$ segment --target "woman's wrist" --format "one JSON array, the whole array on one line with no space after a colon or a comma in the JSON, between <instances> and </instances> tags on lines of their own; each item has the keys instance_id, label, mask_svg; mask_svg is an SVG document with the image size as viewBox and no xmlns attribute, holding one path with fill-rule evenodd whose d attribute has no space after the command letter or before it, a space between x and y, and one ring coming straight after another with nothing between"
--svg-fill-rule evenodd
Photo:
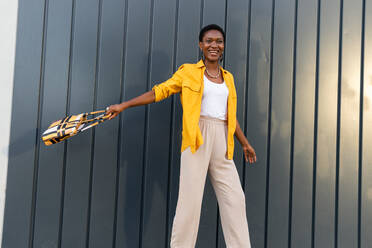
<instances>
[{"instance_id":1,"label":"woman's wrist","mask_svg":"<svg viewBox=\"0 0 372 248\"><path fill-rule=\"evenodd\" d=\"M243 139L241 144L243 145L241 146L245 146L249 147L250 145L247 139L244 137L244 139Z\"/></svg>"},{"instance_id":2,"label":"woman's wrist","mask_svg":"<svg viewBox=\"0 0 372 248\"><path fill-rule=\"evenodd\" d=\"M122 102L120 105L120 111L121 109L120 113L121 112L128 108L129 106L128 107L128 102Z\"/></svg>"}]
</instances>

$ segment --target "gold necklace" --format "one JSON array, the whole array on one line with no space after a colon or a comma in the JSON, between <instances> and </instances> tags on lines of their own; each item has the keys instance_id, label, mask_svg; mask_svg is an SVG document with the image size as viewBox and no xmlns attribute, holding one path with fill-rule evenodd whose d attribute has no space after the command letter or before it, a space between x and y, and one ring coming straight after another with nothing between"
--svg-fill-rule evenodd
<instances>
[{"instance_id":1,"label":"gold necklace","mask_svg":"<svg viewBox=\"0 0 372 248\"><path fill-rule=\"evenodd\" d=\"M220 74L220 69L218 69L218 72L217 76L214 76L209 73L207 68L206 67L206 71L209 77L210 75L211 78L215 78L215 79L219 78Z\"/></svg>"}]
</instances>

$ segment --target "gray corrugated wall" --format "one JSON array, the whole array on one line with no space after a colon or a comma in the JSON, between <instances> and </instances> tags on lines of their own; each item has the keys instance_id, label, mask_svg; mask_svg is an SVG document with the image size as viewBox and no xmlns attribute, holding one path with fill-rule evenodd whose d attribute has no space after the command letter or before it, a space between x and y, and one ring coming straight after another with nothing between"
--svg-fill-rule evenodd
<instances>
[{"instance_id":1,"label":"gray corrugated wall","mask_svg":"<svg viewBox=\"0 0 372 248\"><path fill-rule=\"evenodd\" d=\"M372 156L370 149L372 137L372 0L89 0L19 0L19 10L12 122L3 241L3 248L102 247L169 247L171 226L177 201L182 109L177 95L162 102L125 111L120 117L62 143L47 147L40 141L40 134L51 122L67 115L99 109L134 97L150 89L154 84L167 80L180 64L198 62L197 36L201 26L215 22L226 29L227 36L224 66L234 74L238 97L238 119L258 155L258 162L252 166L244 163L240 146L237 141L234 158L246 194L249 228L253 247L292 248L319 247L371 248L372 244ZM203 204L197 247L225 247L213 189L207 179Z\"/></svg>"}]
</instances>

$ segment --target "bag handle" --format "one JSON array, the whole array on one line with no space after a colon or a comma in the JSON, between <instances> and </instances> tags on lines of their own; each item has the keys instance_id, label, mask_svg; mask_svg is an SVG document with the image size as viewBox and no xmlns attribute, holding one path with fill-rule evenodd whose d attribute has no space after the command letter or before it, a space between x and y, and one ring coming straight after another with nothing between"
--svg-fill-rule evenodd
<instances>
[{"instance_id":1,"label":"bag handle","mask_svg":"<svg viewBox=\"0 0 372 248\"><path fill-rule=\"evenodd\" d=\"M98 110L100 111L96 111L87 113L88 115L92 115L100 113L104 113L107 111L105 110Z\"/></svg>"},{"instance_id":2,"label":"bag handle","mask_svg":"<svg viewBox=\"0 0 372 248\"><path fill-rule=\"evenodd\" d=\"M85 127L84 127L80 130L77 131L80 132L81 132L85 130L95 126L107 120L112 114L111 113L109 114L102 114L94 118L88 120L84 120L80 122L78 126L82 125L80 124L85 124L91 122L95 122L91 124ZM105 110L100 110L102 111L97 111L88 113L87 112L85 117L89 115L93 115L99 113L103 113L107 111Z\"/></svg>"},{"instance_id":3,"label":"bag handle","mask_svg":"<svg viewBox=\"0 0 372 248\"><path fill-rule=\"evenodd\" d=\"M94 118L90 119L84 119L80 122L83 123L87 123L99 120L106 120L113 114L109 113L111 114L106 115L108 114L102 114ZM100 113L104 113L107 111L105 110L99 110L101 111L97 111L86 113L84 114L83 118L86 118L87 116L94 115Z\"/></svg>"},{"instance_id":4,"label":"bag handle","mask_svg":"<svg viewBox=\"0 0 372 248\"><path fill-rule=\"evenodd\" d=\"M79 125L84 123L88 123L93 121L105 119L105 120L109 118L112 114L111 113L107 115L106 114L102 114L94 118L90 119L84 119L85 118L88 116L93 115L100 113L104 113L107 111L105 110L99 110L101 111L88 112L83 114L83 115L83 120L79 119L80 120L67 121L70 123L79 123ZM62 123L58 124L60 126L65 124L63 121Z\"/></svg>"}]
</instances>

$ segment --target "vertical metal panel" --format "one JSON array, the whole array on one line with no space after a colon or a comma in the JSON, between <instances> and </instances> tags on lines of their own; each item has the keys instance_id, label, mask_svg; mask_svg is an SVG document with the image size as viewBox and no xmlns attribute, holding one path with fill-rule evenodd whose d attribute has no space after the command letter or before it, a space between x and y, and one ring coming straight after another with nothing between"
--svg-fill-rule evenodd
<instances>
[{"instance_id":1,"label":"vertical metal panel","mask_svg":"<svg viewBox=\"0 0 372 248\"><path fill-rule=\"evenodd\" d=\"M144 190L143 222L142 243L142 247L164 247L167 243L167 221L165 217L167 214L167 203L169 156L170 149L169 144L171 136L171 120L172 116L171 107L171 98L160 103L151 105L149 109L148 141L147 148L146 174ZM176 1L170 0L168 1L154 1L152 27L152 36L149 75L149 84L151 88L155 84L164 81L173 74L173 59L175 32Z\"/></svg>"},{"instance_id":2,"label":"vertical metal panel","mask_svg":"<svg viewBox=\"0 0 372 248\"><path fill-rule=\"evenodd\" d=\"M344 0L343 5L341 48L341 69L339 81L340 92L339 99L340 103L339 110L339 150L338 199L337 234L337 247L357 247L358 243L358 180L359 128L360 84L361 28L362 1L356 1Z\"/></svg>"},{"instance_id":3,"label":"vertical metal panel","mask_svg":"<svg viewBox=\"0 0 372 248\"><path fill-rule=\"evenodd\" d=\"M85 247L89 238L90 205L91 185L93 138L92 131L90 130L67 142L67 154L65 167L64 190L61 197L63 206L62 215L62 230L61 247ZM86 112L94 109L95 97L96 71L97 45L99 14L99 0L95 1L76 1L74 12L74 20L73 27L71 63L70 76L71 83L68 99L68 112L72 114L77 113Z\"/></svg>"},{"instance_id":4,"label":"vertical metal panel","mask_svg":"<svg viewBox=\"0 0 372 248\"><path fill-rule=\"evenodd\" d=\"M210 24L216 24L222 27L223 29L225 26L225 14L226 0L202 0L203 2L202 25L204 26Z\"/></svg>"},{"instance_id":5,"label":"vertical metal panel","mask_svg":"<svg viewBox=\"0 0 372 248\"><path fill-rule=\"evenodd\" d=\"M243 1L228 2L227 7L228 7L227 11L226 30L227 35L226 40L224 61L226 69L234 75L234 81L237 93L238 108L237 113L237 119L243 131L245 124L245 108L247 100L246 94L249 83L247 79L246 79L248 71L247 64L247 58L248 54L247 41L249 34L249 11L250 1L243 0ZM234 149L234 161L240 176L241 181L243 181L243 160L243 153L239 142L236 138L235 141L236 149Z\"/></svg>"},{"instance_id":6,"label":"vertical metal panel","mask_svg":"<svg viewBox=\"0 0 372 248\"><path fill-rule=\"evenodd\" d=\"M317 23L317 0L298 0L297 14L296 49L294 83L294 96L295 100L293 121L294 125L293 150L293 162L292 201L291 236L290 247L312 247L312 206L313 172L314 123L316 59Z\"/></svg>"},{"instance_id":7,"label":"vertical metal panel","mask_svg":"<svg viewBox=\"0 0 372 248\"><path fill-rule=\"evenodd\" d=\"M337 113L338 65L339 16L339 11L334 11L340 9L340 2L337 0L332 1L320 1L320 15L319 46L318 97L317 147L316 162L316 195L314 231L314 247L334 247L335 227L335 188L336 166Z\"/></svg>"},{"instance_id":8,"label":"vertical metal panel","mask_svg":"<svg viewBox=\"0 0 372 248\"><path fill-rule=\"evenodd\" d=\"M364 35L364 54L362 54L364 59L363 63L364 73L363 77L362 114L363 118L362 121L362 158L361 182L361 199L360 228L361 226L360 235L360 247L367 248L372 244L372 187L372 153L369 151L372 144L372 130L371 126L372 120L372 14L372 1L369 0L364 1L365 7L364 12L365 16Z\"/></svg>"},{"instance_id":9,"label":"vertical metal panel","mask_svg":"<svg viewBox=\"0 0 372 248\"><path fill-rule=\"evenodd\" d=\"M43 58L45 1L41 0L32 2L26 1L20 1L18 9L18 25L16 49L13 102L9 154L7 187L6 192L6 200L4 214L3 237L2 245L4 248L15 247L28 247L32 241L33 237L33 223L32 219L34 211L35 193L34 189L35 179L37 172L38 151L40 123L38 113L41 98L40 94L42 89L41 80L41 74Z\"/></svg>"},{"instance_id":10,"label":"vertical metal panel","mask_svg":"<svg viewBox=\"0 0 372 248\"><path fill-rule=\"evenodd\" d=\"M103 128L99 128L95 129L95 139L92 178L91 209L90 215L89 238L89 247L113 247L113 235L115 227L116 187L117 180L118 137L117 137L119 122L119 118L105 123ZM120 0L104 0L102 4L100 27L99 48L97 62L97 76L96 109L104 109L105 107L120 101L121 64L123 44L123 31L124 2Z\"/></svg>"},{"instance_id":11,"label":"vertical metal panel","mask_svg":"<svg viewBox=\"0 0 372 248\"><path fill-rule=\"evenodd\" d=\"M123 114L118 117L119 118L118 141L118 159L117 163L118 168L116 178L116 204L114 238L114 247L122 247L126 246L126 243L132 242L138 245L138 239L132 239L128 241L129 237L138 237L138 233L139 229L131 228L126 229L126 224L129 223L124 221L131 221L126 218L126 215L134 218L138 218L134 216L131 216L132 212L128 213L125 208L125 200L121 197L125 186L124 182L120 179L126 177L126 171L123 170L124 166L122 162L123 160L122 156L123 142ZM124 21L123 34L123 46L121 54L122 57L121 62L121 69L122 69L120 81L120 102L124 101L124 84L125 68L127 60L126 61L127 45L128 37L127 33L128 29L128 0L124 1L124 10L123 17Z\"/></svg>"},{"instance_id":12,"label":"vertical metal panel","mask_svg":"<svg viewBox=\"0 0 372 248\"><path fill-rule=\"evenodd\" d=\"M277 248L284 247L288 247L289 209L290 154L291 140L291 110L293 66L293 55L295 0L284 0L275 6L274 23L274 30L273 59L272 94L271 125L270 164L269 191L270 193L268 201L268 227L267 246Z\"/></svg>"},{"instance_id":13,"label":"vertical metal panel","mask_svg":"<svg viewBox=\"0 0 372 248\"><path fill-rule=\"evenodd\" d=\"M252 165L246 164L245 183L245 189L248 221L251 243L252 247L265 247L266 197L266 167L267 161L268 115L269 97L270 75L271 47L271 32L273 1L269 0L262 1L255 0L251 2L251 26L250 31L248 67L247 71L248 75L248 92L246 104L246 133L249 141L255 149L258 159L257 163Z\"/></svg>"},{"instance_id":14,"label":"vertical metal panel","mask_svg":"<svg viewBox=\"0 0 372 248\"><path fill-rule=\"evenodd\" d=\"M55 1L49 1L47 15L47 26L45 40L45 56L43 98L43 103L41 111L41 130L45 130L50 124L50 120L55 120L63 118L66 114L66 102L67 98L69 63L70 35L72 7L72 1L65 2ZM47 147L42 144L40 147L39 167L37 179L37 189L36 200L34 241L33 244L36 247L57 247L59 242L61 203L62 181L64 157L64 145L60 144L51 147Z\"/></svg>"},{"instance_id":15,"label":"vertical metal panel","mask_svg":"<svg viewBox=\"0 0 372 248\"><path fill-rule=\"evenodd\" d=\"M140 247L143 228L143 195L144 165L147 159L144 149L147 141L146 120L146 107L137 108L129 109L122 114L122 140L120 168L122 174L120 175L118 215L118 229L117 236L121 238L116 244L117 247ZM124 86L123 92L124 96L123 100L127 100L139 95L148 90L147 77L149 61L149 46L151 19L150 17L152 13L151 6L151 1L145 0L128 0L128 15L126 35L124 74L123 80Z\"/></svg>"}]
</instances>

